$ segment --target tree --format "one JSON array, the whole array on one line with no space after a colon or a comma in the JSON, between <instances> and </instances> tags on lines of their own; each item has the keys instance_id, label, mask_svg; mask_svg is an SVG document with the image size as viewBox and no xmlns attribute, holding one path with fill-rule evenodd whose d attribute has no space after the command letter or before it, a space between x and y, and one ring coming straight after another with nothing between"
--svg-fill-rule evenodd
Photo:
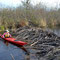
<instances>
[{"instance_id":1,"label":"tree","mask_svg":"<svg viewBox=\"0 0 60 60\"><path fill-rule=\"evenodd\" d=\"M30 8L31 4L30 6L30 0L25 0L23 1L22 1L25 13L25 17L28 21L29 19Z\"/></svg>"}]
</instances>

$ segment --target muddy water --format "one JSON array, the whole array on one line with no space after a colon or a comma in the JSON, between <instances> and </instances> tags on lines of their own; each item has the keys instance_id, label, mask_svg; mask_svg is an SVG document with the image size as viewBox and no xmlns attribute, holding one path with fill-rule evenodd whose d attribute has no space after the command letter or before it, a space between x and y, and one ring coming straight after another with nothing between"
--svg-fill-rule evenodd
<instances>
[{"instance_id":1,"label":"muddy water","mask_svg":"<svg viewBox=\"0 0 60 60\"><path fill-rule=\"evenodd\" d=\"M25 55L26 55L24 51L21 49L11 44L10 43L7 47L6 45L3 40L3 39L0 38L0 60L25 60Z\"/></svg>"}]
</instances>

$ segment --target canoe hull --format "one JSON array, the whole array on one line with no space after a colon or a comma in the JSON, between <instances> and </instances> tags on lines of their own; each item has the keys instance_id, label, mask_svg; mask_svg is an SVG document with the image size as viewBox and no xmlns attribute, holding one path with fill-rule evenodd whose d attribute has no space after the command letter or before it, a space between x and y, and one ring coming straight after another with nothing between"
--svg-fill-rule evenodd
<instances>
[{"instance_id":1,"label":"canoe hull","mask_svg":"<svg viewBox=\"0 0 60 60\"><path fill-rule=\"evenodd\" d=\"M18 41L14 38L3 38L1 34L0 33L0 37L6 41L10 42L10 43L22 46L27 44L27 43L22 41Z\"/></svg>"},{"instance_id":2,"label":"canoe hull","mask_svg":"<svg viewBox=\"0 0 60 60\"><path fill-rule=\"evenodd\" d=\"M12 43L19 45L23 45L21 46L28 44L26 42L20 41L14 41L17 39L13 38L4 38L4 40L5 40Z\"/></svg>"}]
</instances>

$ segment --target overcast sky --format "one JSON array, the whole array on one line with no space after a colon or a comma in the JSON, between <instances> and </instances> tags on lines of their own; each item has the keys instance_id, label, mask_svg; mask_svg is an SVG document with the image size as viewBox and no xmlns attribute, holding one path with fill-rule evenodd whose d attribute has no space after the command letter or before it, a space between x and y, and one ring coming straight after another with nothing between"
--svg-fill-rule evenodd
<instances>
[{"instance_id":1,"label":"overcast sky","mask_svg":"<svg viewBox=\"0 0 60 60\"><path fill-rule=\"evenodd\" d=\"M31 0L31 3L34 5L39 4L37 3L41 2L49 7L54 7L58 4L60 4L60 0ZM20 2L24 0L0 0L0 4L3 4L7 6L17 7L18 6L22 3Z\"/></svg>"}]
</instances>

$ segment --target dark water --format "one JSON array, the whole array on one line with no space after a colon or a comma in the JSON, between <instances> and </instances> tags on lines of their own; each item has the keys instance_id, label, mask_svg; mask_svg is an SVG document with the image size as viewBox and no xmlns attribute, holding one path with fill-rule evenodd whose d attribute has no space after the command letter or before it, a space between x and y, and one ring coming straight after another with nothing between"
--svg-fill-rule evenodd
<instances>
[{"instance_id":1,"label":"dark water","mask_svg":"<svg viewBox=\"0 0 60 60\"><path fill-rule=\"evenodd\" d=\"M60 37L60 28L48 29L50 28L44 30L50 31L54 33L58 36Z\"/></svg>"},{"instance_id":2,"label":"dark water","mask_svg":"<svg viewBox=\"0 0 60 60\"><path fill-rule=\"evenodd\" d=\"M21 49L11 44L10 43L7 47L6 45L2 39L0 37L0 60L25 60L25 52Z\"/></svg>"},{"instance_id":3,"label":"dark water","mask_svg":"<svg viewBox=\"0 0 60 60\"><path fill-rule=\"evenodd\" d=\"M60 37L60 29L57 28L52 30L56 35Z\"/></svg>"}]
</instances>

